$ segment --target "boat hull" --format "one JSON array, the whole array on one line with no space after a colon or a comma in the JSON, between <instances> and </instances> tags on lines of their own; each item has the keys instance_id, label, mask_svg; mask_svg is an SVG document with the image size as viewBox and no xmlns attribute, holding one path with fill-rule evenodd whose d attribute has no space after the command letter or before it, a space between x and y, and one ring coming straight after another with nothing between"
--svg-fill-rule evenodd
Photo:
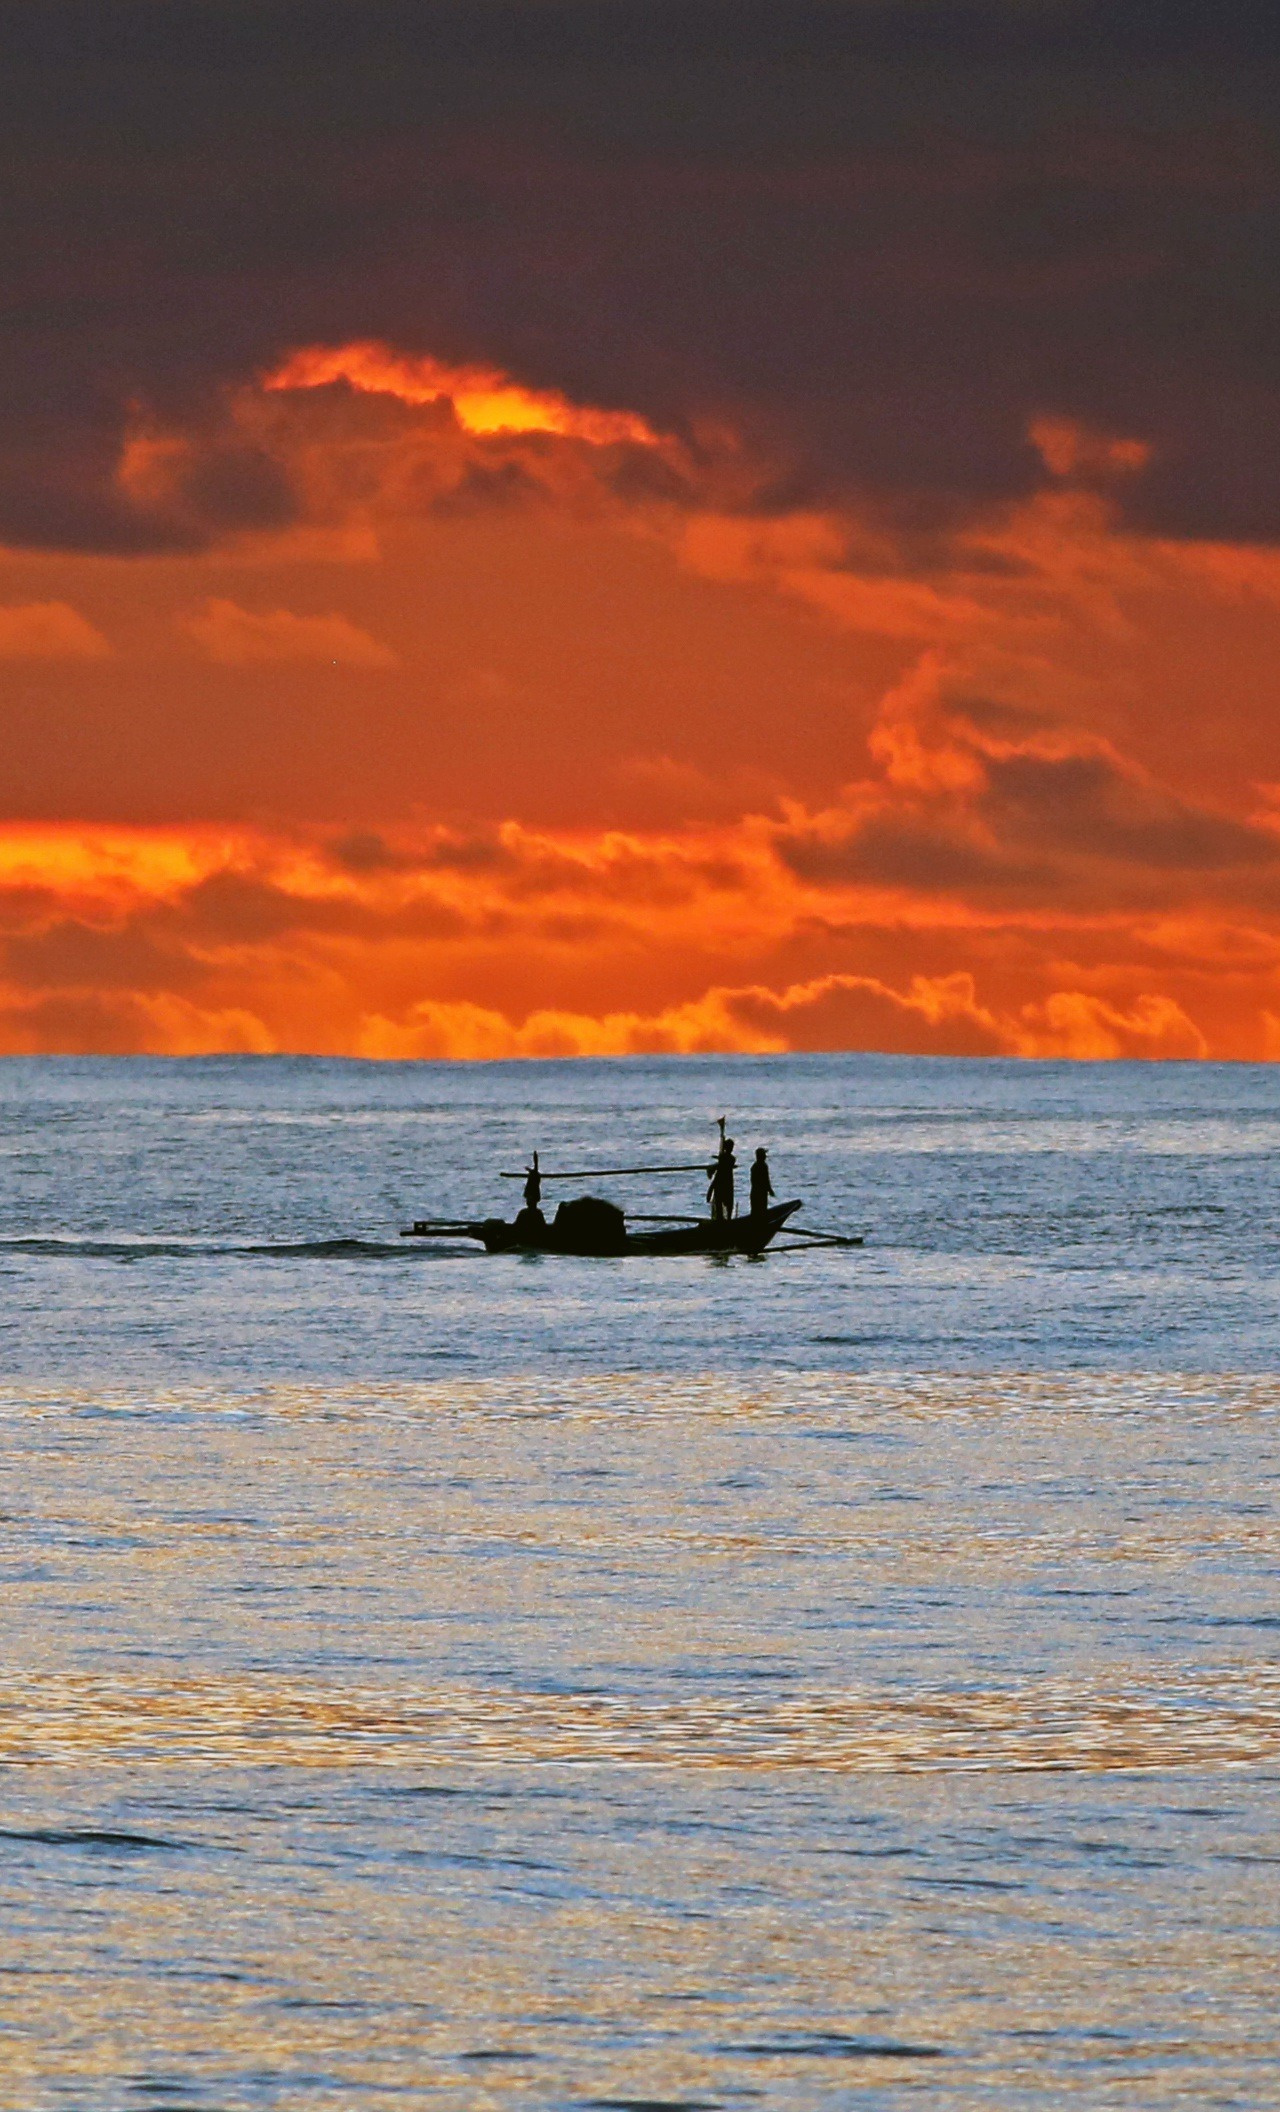
<instances>
[{"instance_id":1,"label":"boat hull","mask_svg":"<svg viewBox=\"0 0 1280 2112\"><path fill-rule=\"evenodd\" d=\"M489 1253L514 1252L556 1253L587 1258L616 1258L628 1255L760 1254L803 1203L797 1199L777 1205L765 1212L721 1221L702 1220L661 1230L627 1233L604 1249L599 1243L587 1244L554 1223L537 1227L493 1219L456 1226L454 1235L478 1240ZM441 1230L423 1221L408 1229L402 1237L443 1237Z\"/></svg>"},{"instance_id":2,"label":"boat hull","mask_svg":"<svg viewBox=\"0 0 1280 2112\"><path fill-rule=\"evenodd\" d=\"M660 1254L731 1253L749 1255L761 1253L781 1229L791 1215L803 1206L799 1198L776 1206L766 1212L722 1221L705 1220L663 1231L627 1234L626 1252Z\"/></svg>"}]
</instances>

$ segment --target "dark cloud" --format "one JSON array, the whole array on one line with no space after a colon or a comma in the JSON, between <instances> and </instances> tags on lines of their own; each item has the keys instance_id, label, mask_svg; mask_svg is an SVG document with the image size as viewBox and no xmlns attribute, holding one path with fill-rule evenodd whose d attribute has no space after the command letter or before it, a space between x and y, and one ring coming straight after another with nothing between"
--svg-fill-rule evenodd
<instances>
[{"instance_id":1,"label":"dark cloud","mask_svg":"<svg viewBox=\"0 0 1280 2112\"><path fill-rule=\"evenodd\" d=\"M70 989L141 992L190 990L206 971L203 964L173 944L170 935L152 928L142 919L132 918L117 926L94 925L72 917L58 917L37 933L9 940L3 951L5 979L20 988L43 990Z\"/></svg>"},{"instance_id":2,"label":"dark cloud","mask_svg":"<svg viewBox=\"0 0 1280 2112\"><path fill-rule=\"evenodd\" d=\"M1022 752L987 761L988 789L976 806L999 837L1064 852L1172 872L1204 872L1233 867L1274 866L1280 846L1272 835L1194 806L1122 770L1105 754L1082 754L1048 757Z\"/></svg>"},{"instance_id":3,"label":"dark cloud","mask_svg":"<svg viewBox=\"0 0 1280 2112\"><path fill-rule=\"evenodd\" d=\"M862 490L920 514L1025 489L1041 473L1024 437L1029 417L1049 411L1152 440L1155 464L1125 487L1134 517L1173 532L1280 536L1280 108L1275 7L1256 0L880 0L453 0L113 0L14 0L0 8L0 280L0 535L22 543L122 550L186 547L227 527L277 521L290 503L268 464L206 464L184 514L122 500L111 472L133 403L169 420L201 421L222 390L302 341L375 335L451 358L483 356L590 401L626 403L663 426L727 412L792 471L792 490Z\"/></svg>"},{"instance_id":4,"label":"dark cloud","mask_svg":"<svg viewBox=\"0 0 1280 2112\"><path fill-rule=\"evenodd\" d=\"M395 850L378 831L352 831L328 845L328 856L341 870L358 875L411 871L417 867L418 860Z\"/></svg>"},{"instance_id":5,"label":"dark cloud","mask_svg":"<svg viewBox=\"0 0 1280 2112\"><path fill-rule=\"evenodd\" d=\"M1153 887L1167 901L1172 885L1231 893L1246 883L1251 899L1272 894L1280 852L1276 835L1181 798L1113 754L1098 749L1052 754L1027 746L996 750L963 742L963 720L952 759L976 772L971 784L941 783L933 795L902 795L851 815L845 828L826 824L781 829L774 840L778 856L798 877L818 886L870 885L967 896L980 901L1134 903L1151 900ZM1027 714L973 707L964 716L1018 724Z\"/></svg>"},{"instance_id":6,"label":"dark cloud","mask_svg":"<svg viewBox=\"0 0 1280 2112\"><path fill-rule=\"evenodd\" d=\"M215 872L186 891L173 906L151 912L151 922L174 946L192 949L267 945L288 938L306 936L375 940L456 938L486 927L483 915L472 919L426 895L390 911L349 898L297 894L266 879L225 870Z\"/></svg>"},{"instance_id":7,"label":"dark cloud","mask_svg":"<svg viewBox=\"0 0 1280 2112\"><path fill-rule=\"evenodd\" d=\"M78 1055L135 1054L154 1045L155 1022L142 995L123 990L58 991L0 1006L0 1025L9 1047L32 1053Z\"/></svg>"},{"instance_id":8,"label":"dark cloud","mask_svg":"<svg viewBox=\"0 0 1280 2112\"><path fill-rule=\"evenodd\" d=\"M52 896L45 905L9 889L0 894L0 912L10 934L0 940L0 961L7 982L27 991L64 989L185 993L206 979L227 950L266 950L291 941L296 949L312 939L440 941L498 929L494 918L468 917L426 896L389 913L353 900L299 895L250 874L221 869L184 891L176 900L139 907L117 921L95 921L58 912Z\"/></svg>"},{"instance_id":9,"label":"dark cloud","mask_svg":"<svg viewBox=\"0 0 1280 2112\"><path fill-rule=\"evenodd\" d=\"M844 837L832 840L814 832L789 832L778 837L777 846L784 863L801 878L822 885L857 884L934 891L1043 888L1054 880L1054 867L1044 862L1018 861L947 825L881 813L866 820Z\"/></svg>"},{"instance_id":10,"label":"dark cloud","mask_svg":"<svg viewBox=\"0 0 1280 2112\"><path fill-rule=\"evenodd\" d=\"M732 1017L759 1031L784 1035L789 1046L810 1050L864 1049L887 1053L980 1056L1008 1053L1008 1038L976 1003L970 978L944 979L922 995L906 997L868 977L834 975L821 978L806 989L781 997L768 990L726 992Z\"/></svg>"},{"instance_id":11,"label":"dark cloud","mask_svg":"<svg viewBox=\"0 0 1280 2112\"><path fill-rule=\"evenodd\" d=\"M259 945L304 930L347 932L362 930L367 924L359 905L342 900L312 900L250 875L224 870L213 873L184 892L174 912L162 913L176 928L199 943Z\"/></svg>"},{"instance_id":12,"label":"dark cloud","mask_svg":"<svg viewBox=\"0 0 1280 2112\"><path fill-rule=\"evenodd\" d=\"M434 870L487 871L515 865L512 854L497 836L439 833L425 849L399 849L379 831L355 830L329 843L327 855L339 869L359 876L383 873L425 873Z\"/></svg>"},{"instance_id":13,"label":"dark cloud","mask_svg":"<svg viewBox=\"0 0 1280 2112\"><path fill-rule=\"evenodd\" d=\"M177 494L184 512L188 513L194 524L212 534L228 531L282 527L296 516L296 502L283 469L259 448L230 447L210 450L195 459Z\"/></svg>"}]
</instances>

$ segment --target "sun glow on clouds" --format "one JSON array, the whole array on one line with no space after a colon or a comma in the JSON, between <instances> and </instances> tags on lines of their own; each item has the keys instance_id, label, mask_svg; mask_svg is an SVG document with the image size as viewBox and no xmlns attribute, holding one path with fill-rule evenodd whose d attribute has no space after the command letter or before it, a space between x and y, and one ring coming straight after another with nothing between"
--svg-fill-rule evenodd
<instances>
[{"instance_id":1,"label":"sun glow on clouds","mask_svg":"<svg viewBox=\"0 0 1280 2112\"><path fill-rule=\"evenodd\" d=\"M241 832L227 830L88 828L52 823L0 826L0 889L6 894L21 891L46 894L52 906L85 902L108 914L118 905L167 898L194 884L235 856Z\"/></svg>"},{"instance_id":2,"label":"sun glow on clouds","mask_svg":"<svg viewBox=\"0 0 1280 2112\"><path fill-rule=\"evenodd\" d=\"M243 685L265 753L281 726L352 724L391 755L388 802L371 823L313 818L356 813L337 763L318 806L253 798L236 810L277 819L224 827L13 827L0 831L0 1049L311 1050L393 1057L845 1048L1093 1057L1275 1054L1280 1039L1280 751L1261 785L1227 775L1211 789L1181 750L1201 726L1187 705L1173 743L1163 686L1150 676L1166 622L1212 639L1258 623L1268 672L1280 603L1280 554L1262 547L1156 538L1125 527L1119 499L1152 459L1147 442L1044 416L1030 430L1046 470L1040 489L933 527L897 523L867 498L783 503L775 465L723 429L686 449L628 410L587 407L483 365L454 365L362 341L301 349L186 430L135 432L120 462L121 493L176 536L160 629L188 640L180 681L215 686L220 713ZM0 655L81 661L67 687L142 666L144 625L97 630L60 591L0 608ZM799 634L833 640L848 710L818 793L801 798L776 759L781 737L830 709L794 672ZM789 641L772 689L707 732L698 687L739 619ZM506 746L580 786L576 826L536 825L516 768L494 789ZM648 737L665 704L655 652L679 608L678 675L693 667L687 717ZM677 819L593 826L627 785L668 787ZM473 588L484 615L450 686L431 673ZM465 758L459 797L439 796L438 757L452 740ZM472 555L414 624L455 537ZM588 686L583 607L605 585ZM699 788L761 787L698 807ZM647 600L625 599L643 549ZM1133 699L1154 698L1144 746ZM564 581L541 563L549 547L564 555Z\"/></svg>"},{"instance_id":3,"label":"sun glow on clouds","mask_svg":"<svg viewBox=\"0 0 1280 2112\"><path fill-rule=\"evenodd\" d=\"M871 746L879 774L850 785L835 808L669 832L537 830L515 821L467 833L437 825L370 831L12 829L0 835L0 918L9 938L0 1019L3 1048L308 1049L384 1057L468 1057L861 1047L954 1054L1188 1056L1269 1048L1265 995L1280 995L1280 939L1249 928L1248 887L1280 867L1280 835L1180 799L1108 746L973 700L953 668L935 654L885 697ZM1213 1043L1195 1017L1232 949L1247 986L1234 1022L1218 1003ZM794 971L823 933L828 952L876 957L877 966ZM972 966L914 966L944 945ZM643 985L660 994L646 1006L624 999Z\"/></svg>"},{"instance_id":4,"label":"sun glow on clouds","mask_svg":"<svg viewBox=\"0 0 1280 2112\"><path fill-rule=\"evenodd\" d=\"M498 369L479 365L450 366L427 356L404 355L377 341L358 341L335 347L313 346L298 350L264 380L266 390L314 389L342 381L361 392L391 395L410 405L449 401L460 426L475 436L543 433L604 446L620 444L656 446L659 438L645 421L630 411L575 406L560 392L528 389Z\"/></svg>"}]
</instances>

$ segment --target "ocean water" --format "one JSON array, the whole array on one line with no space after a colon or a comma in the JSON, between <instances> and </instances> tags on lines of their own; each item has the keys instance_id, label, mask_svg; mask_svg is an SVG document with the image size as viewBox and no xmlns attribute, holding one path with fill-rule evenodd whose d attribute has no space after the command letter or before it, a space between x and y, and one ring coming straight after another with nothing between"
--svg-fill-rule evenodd
<instances>
[{"instance_id":1,"label":"ocean water","mask_svg":"<svg viewBox=\"0 0 1280 2112\"><path fill-rule=\"evenodd\" d=\"M1280 1067L1084 1065L812 1057L449 1066L281 1060L13 1060L0 1064L0 2104L6 2112L407 2112L407 2108L1037 2108L1274 2107L1280 2103ZM731 1259L501 1257L398 1239L410 1218L515 1208L514 1171L536 1145L549 1168L685 1161L709 1151L720 1112L814 1227L865 1232L867 1245ZM652 1211L689 1208L697 1176L594 1185Z\"/></svg>"}]
</instances>

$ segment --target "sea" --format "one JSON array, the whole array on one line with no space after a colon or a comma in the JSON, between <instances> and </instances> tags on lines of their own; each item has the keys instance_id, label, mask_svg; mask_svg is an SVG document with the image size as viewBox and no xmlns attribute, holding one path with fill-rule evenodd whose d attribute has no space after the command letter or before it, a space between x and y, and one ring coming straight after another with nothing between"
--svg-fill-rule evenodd
<instances>
[{"instance_id":1,"label":"sea","mask_svg":"<svg viewBox=\"0 0 1280 2112\"><path fill-rule=\"evenodd\" d=\"M1280 1066L1044 1063L815 1055L469 1064L280 1059L6 1059L0 1067L0 2102L7 2112L875 2112L1280 2106ZM697 1164L724 1114L744 1164L761 1143L803 1227L865 1238L840 1248L784 1237L761 1258L511 1256L398 1236L411 1220L513 1214L529 1153L570 1178L546 1199L601 1192L644 1212L697 1210L706 1184L696 1172L599 1179L606 1168Z\"/></svg>"}]
</instances>

